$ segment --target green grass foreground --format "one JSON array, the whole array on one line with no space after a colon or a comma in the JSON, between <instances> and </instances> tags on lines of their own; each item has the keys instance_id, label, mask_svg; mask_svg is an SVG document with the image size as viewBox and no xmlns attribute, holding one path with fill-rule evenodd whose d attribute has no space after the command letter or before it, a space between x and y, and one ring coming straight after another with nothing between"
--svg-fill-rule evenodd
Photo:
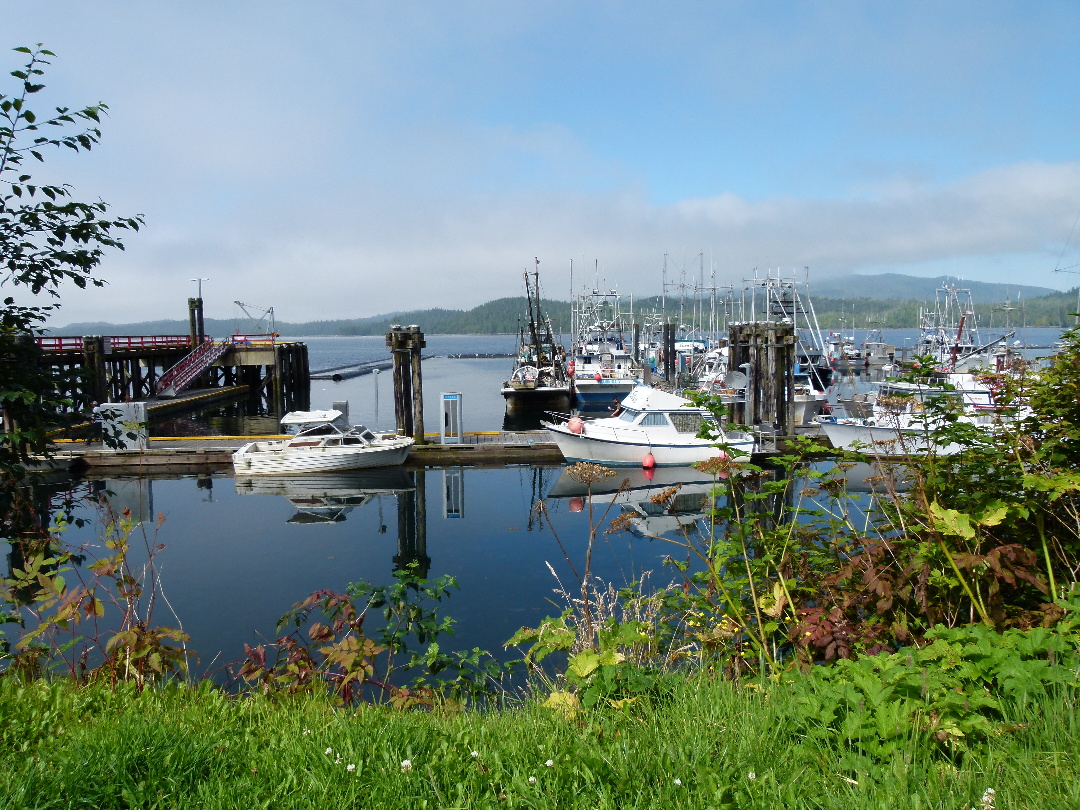
<instances>
[{"instance_id":1,"label":"green grass foreground","mask_svg":"<svg viewBox=\"0 0 1080 810\"><path fill-rule=\"evenodd\" d=\"M1012 727L950 760L913 737L888 759L868 760L839 741L810 740L793 731L796 709L788 685L767 685L757 689L702 677L678 678L665 698L584 713L571 720L532 700L515 709L407 713L378 706L336 711L320 697L232 697L211 686L172 685L138 693L130 684L78 686L67 680L23 682L11 676L0 678L0 808L94 807L482 808L486 807L633 808L1080 808L1080 752L1076 689L1055 690L1054 696L1009 705Z\"/></svg>"}]
</instances>

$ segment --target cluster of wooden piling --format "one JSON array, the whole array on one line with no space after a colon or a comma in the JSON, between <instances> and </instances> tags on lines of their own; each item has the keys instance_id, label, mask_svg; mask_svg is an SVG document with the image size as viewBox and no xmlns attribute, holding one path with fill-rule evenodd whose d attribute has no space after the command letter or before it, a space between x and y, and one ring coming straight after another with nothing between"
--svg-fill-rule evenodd
<instances>
[{"instance_id":1,"label":"cluster of wooden piling","mask_svg":"<svg viewBox=\"0 0 1080 810\"><path fill-rule=\"evenodd\" d=\"M386 346L392 353L395 417L398 431L408 436L413 436L418 444L424 444L424 429L422 375L421 367L422 351L426 346L424 335L416 325L406 327L391 325L391 331L386 334Z\"/></svg>"},{"instance_id":2,"label":"cluster of wooden piling","mask_svg":"<svg viewBox=\"0 0 1080 810\"><path fill-rule=\"evenodd\" d=\"M797 339L793 325L773 322L733 323L729 329L729 369L746 373L747 381L743 397L737 397L732 405L732 423L757 426L772 426L781 436L794 433L794 370Z\"/></svg>"}]
</instances>

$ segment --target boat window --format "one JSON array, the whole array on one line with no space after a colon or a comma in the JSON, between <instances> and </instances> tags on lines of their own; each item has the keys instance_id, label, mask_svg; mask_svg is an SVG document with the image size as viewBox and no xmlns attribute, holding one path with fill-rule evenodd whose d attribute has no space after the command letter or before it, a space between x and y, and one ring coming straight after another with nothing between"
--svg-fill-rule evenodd
<instances>
[{"instance_id":1,"label":"boat window","mask_svg":"<svg viewBox=\"0 0 1080 810\"><path fill-rule=\"evenodd\" d=\"M619 417L622 421L631 422L635 421L640 414L640 412L638 411L627 409L623 409Z\"/></svg>"},{"instance_id":2,"label":"boat window","mask_svg":"<svg viewBox=\"0 0 1080 810\"><path fill-rule=\"evenodd\" d=\"M340 438L330 438L325 441L323 446L329 447L336 446L340 446L341 442Z\"/></svg>"},{"instance_id":3,"label":"boat window","mask_svg":"<svg viewBox=\"0 0 1080 810\"><path fill-rule=\"evenodd\" d=\"M667 426L669 423L667 417L662 413L647 413L640 423L643 426Z\"/></svg>"},{"instance_id":4,"label":"boat window","mask_svg":"<svg viewBox=\"0 0 1080 810\"><path fill-rule=\"evenodd\" d=\"M375 441L376 439L375 435L363 425L356 425L353 430L358 435L363 439L370 441Z\"/></svg>"},{"instance_id":5,"label":"boat window","mask_svg":"<svg viewBox=\"0 0 1080 810\"><path fill-rule=\"evenodd\" d=\"M701 428L703 421L702 414L695 412L672 412L669 416L677 432L682 433L697 434Z\"/></svg>"}]
</instances>

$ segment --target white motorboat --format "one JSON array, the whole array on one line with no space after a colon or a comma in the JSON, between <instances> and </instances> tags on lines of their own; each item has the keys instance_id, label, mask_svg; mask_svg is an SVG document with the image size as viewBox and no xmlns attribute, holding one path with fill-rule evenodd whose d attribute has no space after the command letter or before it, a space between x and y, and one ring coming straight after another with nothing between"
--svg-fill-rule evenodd
<instances>
[{"instance_id":1,"label":"white motorboat","mask_svg":"<svg viewBox=\"0 0 1080 810\"><path fill-rule=\"evenodd\" d=\"M342 410L330 409L317 411L299 411L287 413L281 421L283 427L297 429L295 434L279 440L255 440L244 445L231 456L237 475L278 475L401 465L415 442L412 438L391 434L376 434L361 425L351 426L344 423Z\"/></svg>"},{"instance_id":2,"label":"white motorboat","mask_svg":"<svg viewBox=\"0 0 1080 810\"><path fill-rule=\"evenodd\" d=\"M638 386L622 400L619 408L612 417L585 420L575 416L555 422L541 421L569 462L589 461L611 466L669 466L684 466L726 454L737 460L754 451L757 442L749 432L723 430L708 409L695 406L685 398L646 386ZM703 426L708 426L710 438L699 438L698 434Z\"/></svg>"},{"instance_id":3,"label":"white motorboat","mask_svg":"<svg viewBox=\"0 0 1080 810\"><path fill-rule=\"evenodd\" d=\"M992 390L971 373L944 373L937 378L944 385L937 385L895 380L878 382L879 390L860 405L871 410L869 416L819 416L817 420L834 448L859 451L878 456L904 456L933 452L939 455L950 455L960 451L961 445L955 442L941 443L934 438L935 429L943 424L940 416L925 407L931 399L946 398L952 400L957 420L990 430L1017 417L1016 410L1003 409L994 400Z\"/></svg>"}]
</instances>

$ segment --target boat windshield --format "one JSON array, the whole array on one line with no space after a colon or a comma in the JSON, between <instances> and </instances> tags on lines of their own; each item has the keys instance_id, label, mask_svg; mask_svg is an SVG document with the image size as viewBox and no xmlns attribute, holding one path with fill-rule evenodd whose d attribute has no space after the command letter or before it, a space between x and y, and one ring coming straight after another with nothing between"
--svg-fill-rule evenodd
<instances>
[{"instance_id":1,"label":"boat windshield","mask_svg":"<svg viewBox=\"0 0 1080 810\"><path fill-rule=\"evenodd\" d=\"M670 412L668 415L677 432L682 433L697 434L700 430L704 421L704 417L700 412L690 411Z\"/></svg>"},{"instance_id":2,"label":"boat windshield","mask_svg":"<svg viewBox=\"0 0 1080 810\"><path fill-rule=\"evenodd\" d=\"M619 415L620 419L627 422L633 422L637 419L641 412L630 409L626 409L624 408Z\"/></svg>"}]
</instances>

